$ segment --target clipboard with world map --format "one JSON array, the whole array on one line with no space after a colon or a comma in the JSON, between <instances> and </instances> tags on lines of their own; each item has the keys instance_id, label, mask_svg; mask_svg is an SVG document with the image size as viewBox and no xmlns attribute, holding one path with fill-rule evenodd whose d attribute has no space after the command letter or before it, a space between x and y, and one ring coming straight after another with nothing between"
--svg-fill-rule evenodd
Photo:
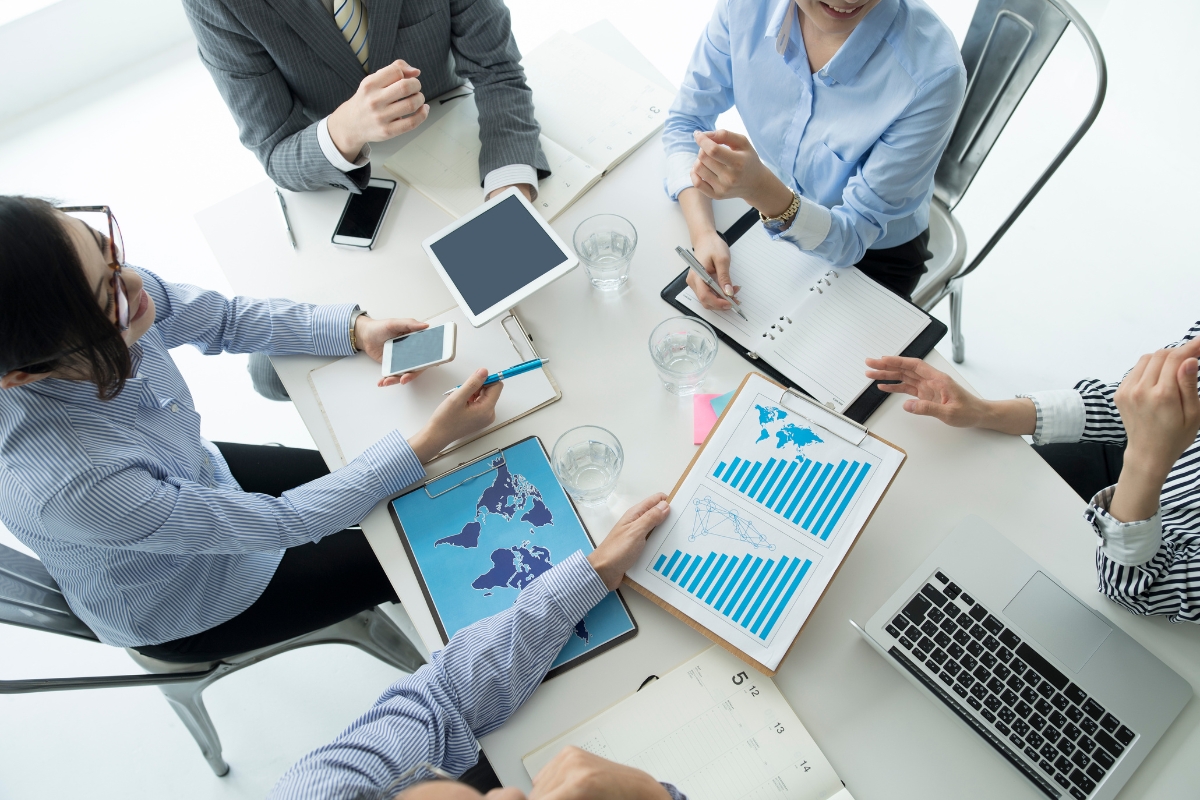
<instances>
[{"instance_id":1,"label":"clipboard with world map","mask_svg":"<svg viewBox=\"0 0 1200 800\"><path fill-rule=\"evenodd\" d=\"M444 643L465 626L511 607L523 589L539 575L576 552L590 553L595 547L574 506L553 473L545 448L537 437L531 436L460 466L393 500L388 507ZM636 635L638 628L622 596L613 590L580 621L546 676L552 677Z\"/></svg>"},{"instance_id":2,"label":"clipboard with world map","mask_svg":"<svg viewBox=\"0 0 1200 800\"><path fill-rule=\"evenodd\" d=\"M904 451L868 432L865 427L757 373L749 373L672 492L670 515L651 534L642 555L626 575L627 583L672 614L767 675L774 675L907 457Z\"/></svg>"}]
</instances>

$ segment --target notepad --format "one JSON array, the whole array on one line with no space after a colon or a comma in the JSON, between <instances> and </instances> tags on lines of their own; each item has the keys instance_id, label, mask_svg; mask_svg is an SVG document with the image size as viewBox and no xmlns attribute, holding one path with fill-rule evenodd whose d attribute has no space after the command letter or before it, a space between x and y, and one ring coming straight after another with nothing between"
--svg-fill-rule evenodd
<instances>
[{"instance_id":1,"label":"notepad","mask_svg":"<svg viewBox=\"0 0 1200 800\"><path fill-rule=\"evenodd\" d=\"M865 377L865 359L900 354L929 324L929 316L854 268L832 268L825 262L785 241L773 241L763 226L755 224L731 246L731 280L742 288L737 295L745 320L732 311L705 310L690 287L679 294L677 299L700 317L707 320L829 408L842 413L873 383Z\"/></svg>"},{"instance_id":2,"label":"notepad","mask_svg":"<svg viewBox=\"0 0 1200 800\"><path fill-rule=\"evenodd\" d=\"M458 307L427 320L431 327L453 321L457 328L456 356L452 361L427 369L406 385L376 386L382 377L380 365L364 353L339 360L310 372L308 377L338 451L340 466L346 464L394 429L408 437L424 426L433 412L445 399L443 392L459 385L480 366L494 372L539 357L516 317L510 315L474 329ZM496 420L487 429L449 445L446 453L561 398L547 366L507 380L496 407Z\"/></svg>"},{"instance_id":3,"label":"notepad","mask_svg":"<svg viewBox=\"0 0 1200 800\"><path fill-rule=\"evenodd\" d=\"M531 779L565 747L571 745L616 762L644 770L661 782L671 783L693 800L853 800L834 770L774 683L714 646L604 712L524 757L523 762Z\"/></svg>"},{"instance_id":4,"label":"notepad","mask_svg":"<svg viewBox=\"0 0 1200 800\"><path fill-rule=\"evenodd\" d=\"M554 219L612 168L660 129L674 94L570 33L560 32L522 59L527 81L533 93L536 117L542 129L540 141L551 171L550 177L539 181L535 207L548 220ZM478 112L473 95L450 101L457 105L383 163L386 168L455 217L463 216L483 201L478 160L480 149Z\"/></svg>"}]
</instances>

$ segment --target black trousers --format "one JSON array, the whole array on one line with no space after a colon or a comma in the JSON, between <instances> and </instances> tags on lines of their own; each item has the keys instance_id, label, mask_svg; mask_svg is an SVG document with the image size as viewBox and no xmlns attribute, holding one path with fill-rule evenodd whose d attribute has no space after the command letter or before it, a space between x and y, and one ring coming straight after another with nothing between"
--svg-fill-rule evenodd
<instances>
[{"instance_id":1,"label":"black trousers","mask_svg":"<svg viewBox=\"0 0 1200 800\"><path fill-rule=\"evenodd\" d=\"M209 630L166 643L134 648L143 655L169 662L197 662L212 661L278 643L331 625L385 602L398 602L397 596L360 529L349 529L330 535L320 541L287 549L272 579L260 597L241 614ZM279 496L285 491L329 473L317 451L285 447L216 443L237 482L247 491Z\"/></svg>"},{"instance_id":2,"label":"black trousers","mask_svg":"<svg viewBox=\"0 0 1200 800\"><path fill-rule=\"evenodd\" d=\"M921 277L926 271L926 261L933 256L928 247L930 233L929 228L911 240L895 247L875 250L867 250L865 255L855 266L869 277L900 296L909 300Z\"/></svg>"},{"instance_id":3,"label":"black trousers","mask_svg":"<svg viewBox=\"0 0 1200 800\"><path fill-rule=\"evenodd\" d=\"M1086 501L1090 502L1096 493L1116 483L1120 475L1123 463L1123 447L1119 445L1094 442L1078 442L1034 445L1034 450Z\"/></svg>"}]
</instances>

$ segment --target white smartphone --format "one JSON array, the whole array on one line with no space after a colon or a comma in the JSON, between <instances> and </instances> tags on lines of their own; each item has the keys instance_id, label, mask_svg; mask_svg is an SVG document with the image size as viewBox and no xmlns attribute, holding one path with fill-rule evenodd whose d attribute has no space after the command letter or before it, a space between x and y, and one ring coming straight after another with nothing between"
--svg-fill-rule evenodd
<instances>
[{"instance_id":1,"label":"white smartphone","mask_svg":"<svg viewBox=\"0 0 1200 800\"><path fill-rule=\"evenodd\" d=\"M338 245L372 249L396 187L396 182L388 179L372 178L365 189L359 194L350 194L331 240L334 244Z\"/></svg>"},{"instance_id":2,"label":"white smartphone","mask_svg":"<svg viewBox=\"0 0 1200 800\"><path fill-rule=\"evenodd\" d=\"M386 377L420 370L453 360L455 356L456 340L456 325L452 322L415 332L385 342L382 357L382 375Z\"/></svg>"}]
</instances>

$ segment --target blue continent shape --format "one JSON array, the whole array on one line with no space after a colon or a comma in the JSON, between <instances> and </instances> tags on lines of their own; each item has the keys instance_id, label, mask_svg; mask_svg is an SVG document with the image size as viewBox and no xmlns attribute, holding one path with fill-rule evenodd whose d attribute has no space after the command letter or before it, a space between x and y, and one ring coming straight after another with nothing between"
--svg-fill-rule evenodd
<instances>
[{"instance_id":1,"label":"blue continent shape","mask_svg":"<svg viewBox=\"0 0 1200 800\"><path fill-rule=\"evenodd\" d=\"M471 584L473 589L485 591L485 596L491 596L492 590L500 588L511 588L522 590L540 575L552 568L551 551L547 548L524 542L520 546L495 549L490 556L492 566L490 570L477 578ZM574 634L586 643L590 642L590 633L582 619L574 628Z\"/></svg>"},{"instance_id":2,"label":"blue continent shape","mask_svg":"<svg viewBox=\"0 0 1200 800\"><path fill-rule=\"evenodd\" d=\"M823 443L822 439L809 428L798 426L792 423L788 423L780 428L775 434L777 442L776 449L782 449L788 443L800 449L809 444Z\"/></svg>"},{"instance_id":3,"label":"blue continent shape","mask_svg":"<svg viewBox=\"0 0 1200 800\"><path fill-rule=\"evenodd\" d=\"M475 518L464 526L459 533L435 541L434 546L445 544L466 548L477 548L483 524L488 514L496 514L508 522L522 509L529 507L520 519L536 527L553 525L553 514L546 506L539 490L521 475L511 473L503 459L498 459L491 464L496 470L495 480L477 499Z\"/></svg>"},{"instance_id":4,"label":"blue continent shape","mask_svg":"<svg viewBox=\"0 0 1200 800\"><path fill-rule=\"evenodd\" d=\"M770 434L766 427L769 423L787 418L787 413L781 409L774 407L766 407L756 404L755 408L758 412L759 422L762 429L759 436L756 440L757 443L767 440Z\"/></svg>"}]
</instances>

